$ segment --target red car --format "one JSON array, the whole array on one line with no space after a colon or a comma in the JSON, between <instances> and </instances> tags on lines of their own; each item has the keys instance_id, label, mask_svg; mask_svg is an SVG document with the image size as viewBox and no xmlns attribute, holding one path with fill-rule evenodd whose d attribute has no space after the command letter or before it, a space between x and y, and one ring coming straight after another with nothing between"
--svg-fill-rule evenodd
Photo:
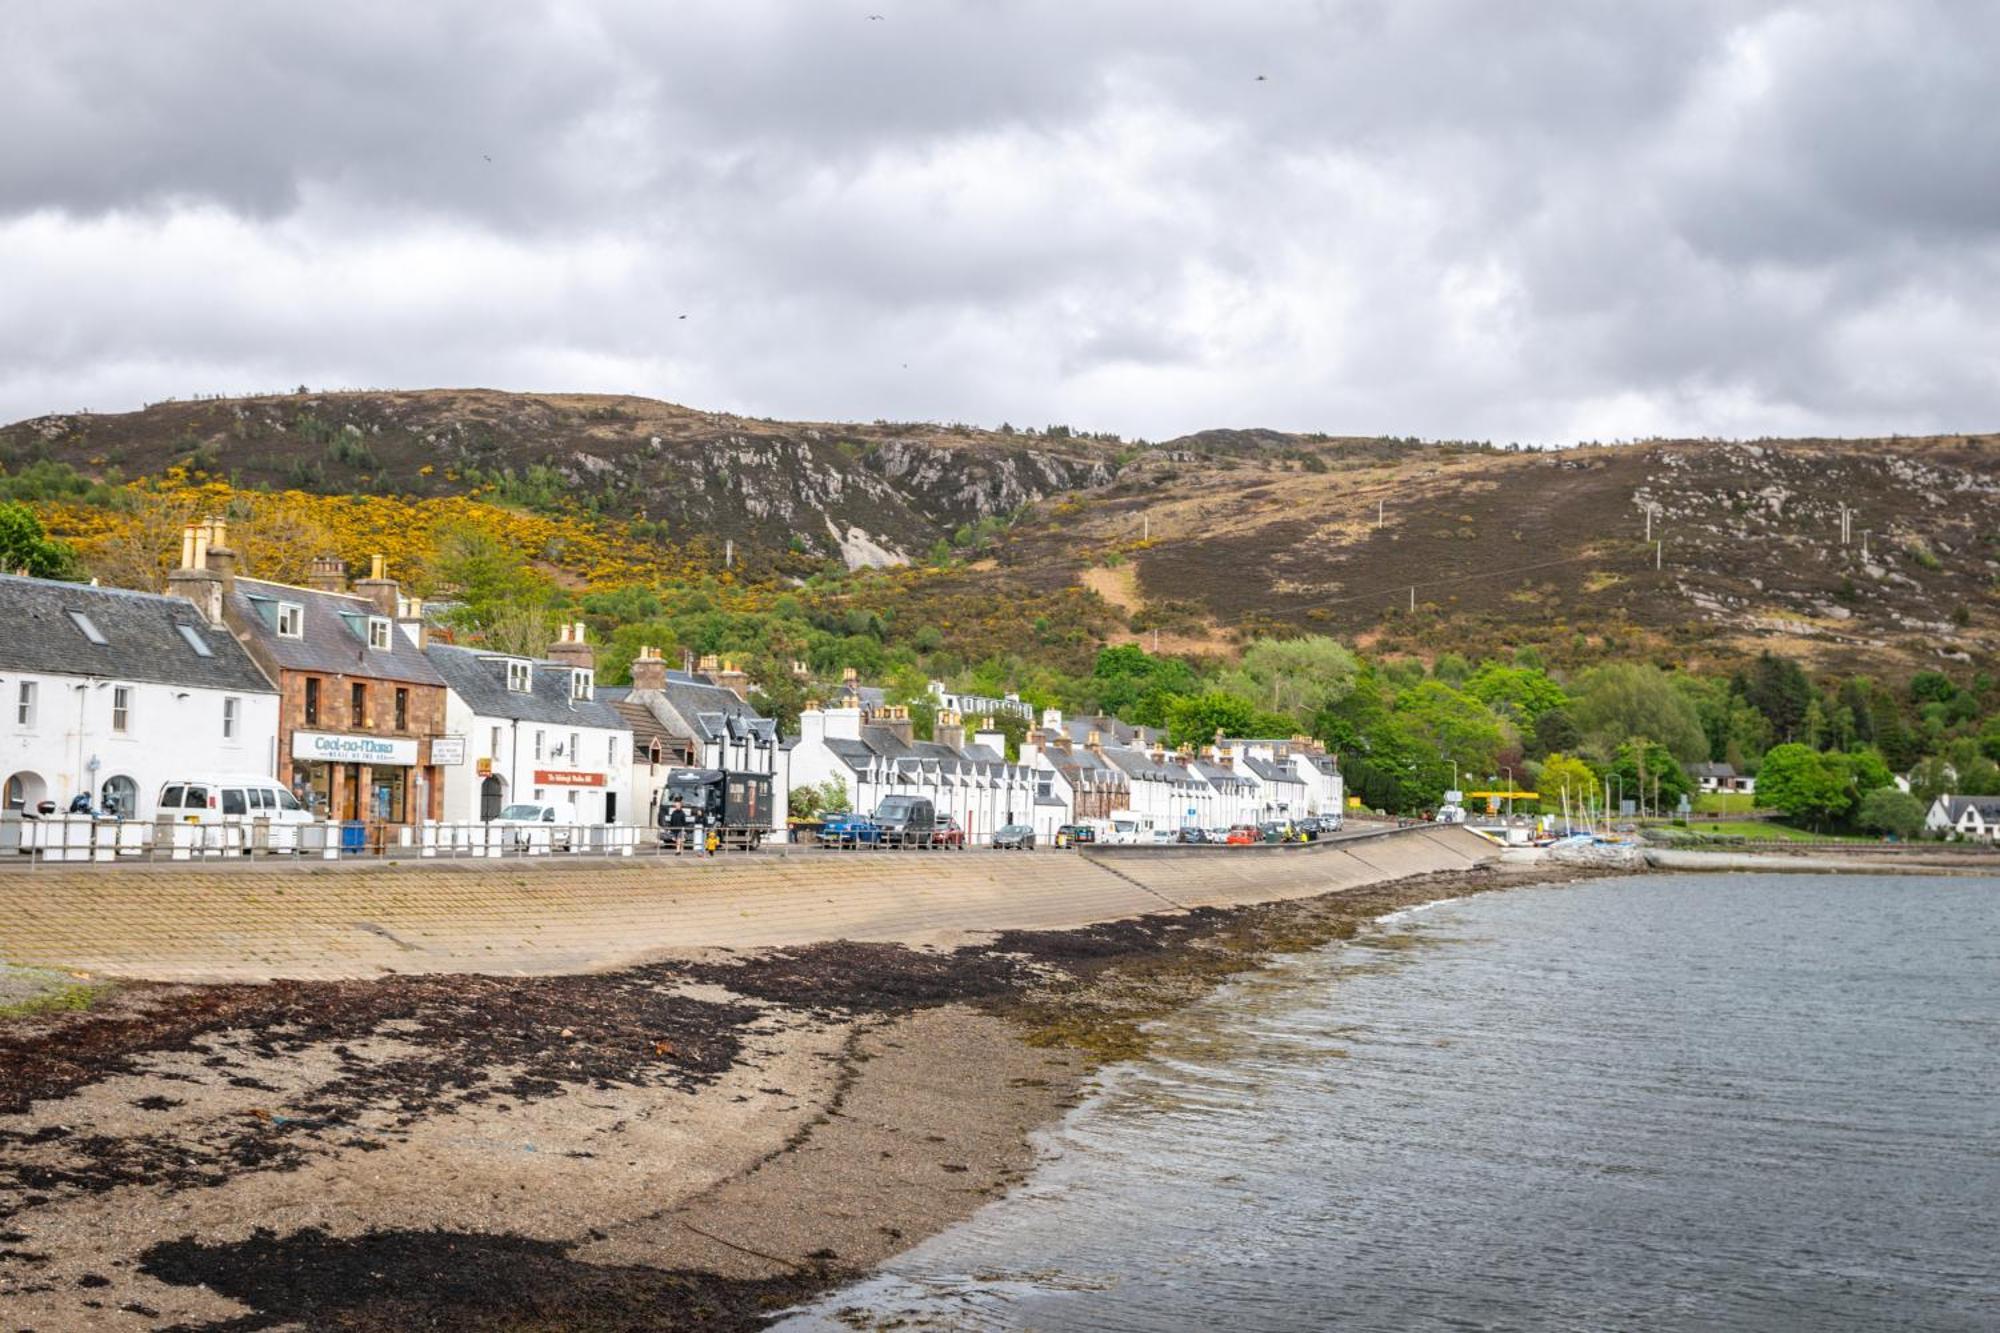
<instances>
[{"instance_id":1,"label":"red car","mask_svg":"<svg viewBox=\"0 0 2000 1333\"><path fill-rule=\"evenodd\" d=\"M948 818L935 827L932 837L932 845L937 848L963 850L965 846L965 834L954 818Z\"/></svg>"},{"instance_id":2,"label":"red car","mask_svg":"<svg viewBox=\"0 0 2000 1333\"><path fill-rule=\"evenodd\" d=\"M1224 841L1228 845L1253 845L1263 841L1261 830L1253 825L1236 825L1229 829Z\"/></svg>"}]
</instances>

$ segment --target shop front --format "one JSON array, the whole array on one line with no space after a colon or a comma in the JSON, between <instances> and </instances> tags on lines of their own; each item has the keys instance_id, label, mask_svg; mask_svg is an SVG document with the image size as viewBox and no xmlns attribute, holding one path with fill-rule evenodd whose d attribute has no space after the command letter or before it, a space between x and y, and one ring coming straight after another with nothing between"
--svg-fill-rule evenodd
<instances>
[{"instance_id":1,"label":"shop front","mask_svg":"<svg viewBox=\"0 0 2000 1333\"><path fill-rule=\"evenodd\" d=\"M437 785L435 768L421 763L424 742L416 738L387 738L360 734L298 731L291 734L292 788L303 804L323 818L380 825L405 825L436 817Z\"/></svg>"},{"instance_id":2,"label":"shop front","mask_svg":"<svg viewBox=\"0 0 2000 1333\"><path fill-rule=\"evenodd\" d=\"M601 772L539 769L532 772L538 799L547 799L551 802L566 805L572 818L579 823L617 823L617 793L609 788L607 775ZM558 790L567 790L566 798L559 800L554 793Z\"/></svg>"}]
</instances>

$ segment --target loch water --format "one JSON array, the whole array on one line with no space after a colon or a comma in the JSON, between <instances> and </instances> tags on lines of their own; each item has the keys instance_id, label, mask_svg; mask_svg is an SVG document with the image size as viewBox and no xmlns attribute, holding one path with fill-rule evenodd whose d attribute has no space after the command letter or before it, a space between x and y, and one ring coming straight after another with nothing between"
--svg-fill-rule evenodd
<instances>
[{"instance_id":1,"label":"loch water","mask_svg":"<svg viewBox=\"0 0 2000 1333\"><path fill-rule=\"evenodd\" d=\"M785 1323L784 1328L1544 1330L2000 1330L2000 880L1780 875L1641 876L1488 894L1399 913L1362 940L1284 959L1162 1023L1153 1055L1110 1073L1101 1092L1044 1136L1045 1159L1026 1186Z\"/></svg>"}]
</instances>

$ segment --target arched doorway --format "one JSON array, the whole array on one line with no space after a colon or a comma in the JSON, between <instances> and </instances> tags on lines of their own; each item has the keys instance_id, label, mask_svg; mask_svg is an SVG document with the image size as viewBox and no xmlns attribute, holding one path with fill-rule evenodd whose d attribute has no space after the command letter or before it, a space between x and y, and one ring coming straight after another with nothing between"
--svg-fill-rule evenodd
<instances>
[{"instance_id":1,"label":"arched doorway","mask_svg":"<svg viewBox=\"0 0 2000 1333\"><path fill-rule=\"evenodd\" d=\"M131 777L120 774L107 779L102 785L100 796L100 806L105 813L128 819L137 818L139 807L139 791L136 783Z\"/></svg>"},{"instance_id":2,"label":"arched doorway","mask_svg":"<svg viewBox=\"0 0 2000 1333\"><path fill-rule=\"evenodd\" d=\"M40 775L29 771L21 771L7 778L4 789L4 809L11 811L33 810L35 806L47 797L47 785Z\"/></svg>"},{"instance_id":3,"label":"arched doorway","mask_svg":"<svg viewBox=\"0 0 2000 1333\"><path fill-rule=\"evenodd\" d=\"M481 784L480 795L480 817L482 821L491 821L498 816L504 804L504 782L498 775L488 775Z\"/></svg>"}]
</instances>

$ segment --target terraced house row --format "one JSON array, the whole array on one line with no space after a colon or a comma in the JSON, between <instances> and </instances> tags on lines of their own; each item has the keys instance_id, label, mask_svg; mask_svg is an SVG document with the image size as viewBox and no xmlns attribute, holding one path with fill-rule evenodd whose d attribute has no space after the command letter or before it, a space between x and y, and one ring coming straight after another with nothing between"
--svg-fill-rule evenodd
<instances>
[{"instance_id":1,"label":"terraced house row","mask_svg":"<svg viewBox=\"0 0 2000 1333\"><path fill-rule=\"evenodd\" d=\"M509 807L540 804L563 824L648 822L674 765L722 764L768 775L783 790L785 757L772 722L755 716L743 684L736 693L704 676L658 670L648 689L598 692L593 651L581 624L564 625L545 655L524 657L436 642L422 603L405 595L378 556L366 576L349 583L342 561L315 559L305 587L257 580L240 569L222 520L188 526L165 595L21 577L0 577L0 613L13 632L0 638L0 686L9 702L0 735L0 846L23 816L87 805L92 811L142 821L159 815L162 794L200 784L245 807L216 813L255 819L266 799L324 818L388 829L490 820ZM634 750L635 716L644 720L647 749ZM716 745L716 734L734 732L745 743Z\"/></svg>"},{"instance_id":2,"label":"terraced house row","mask_svg":"<svg viewBox=\"0 0 2000 1333\"><path fill-rule=\"evenodd\" d=\"M1307 738L1217 738L1209 747L1169 750L1161 733L1106 717L1067 719L1051 709L1038 717L1017 698L972 698L934 686L931 736L920 738L912 714L848 672L827 703L809 703L792 738L755 708L747 675L714 657L674 672L655 648L640 651L628 687L600 687L584 624L565 624L543 654L529 658L439 640L422 601L405 595L380 556L352 583L340 559L316 558L302 587L259 580L242 568L221 519L188 526L165 594L0 576L0 614L12 632L0 637L0 848L17 841L22 817L77 808L139 821L186 817L181 795L198 788L220 818L313 817L385 831L531 817L566 825L653 824L674 780L692 769L768 776L772 800L757 816L781 836L794 784L839 785L852 809L869 812L886 796L925 796L978 844L1006 825L1029 825L1047 839L1061 825L1094 821L1143 834L1336 814L1343 796L1337 763ZM992 716L967 718L959 702L1034 721L1014 758Z\"/></svg>"}]
</instances>

